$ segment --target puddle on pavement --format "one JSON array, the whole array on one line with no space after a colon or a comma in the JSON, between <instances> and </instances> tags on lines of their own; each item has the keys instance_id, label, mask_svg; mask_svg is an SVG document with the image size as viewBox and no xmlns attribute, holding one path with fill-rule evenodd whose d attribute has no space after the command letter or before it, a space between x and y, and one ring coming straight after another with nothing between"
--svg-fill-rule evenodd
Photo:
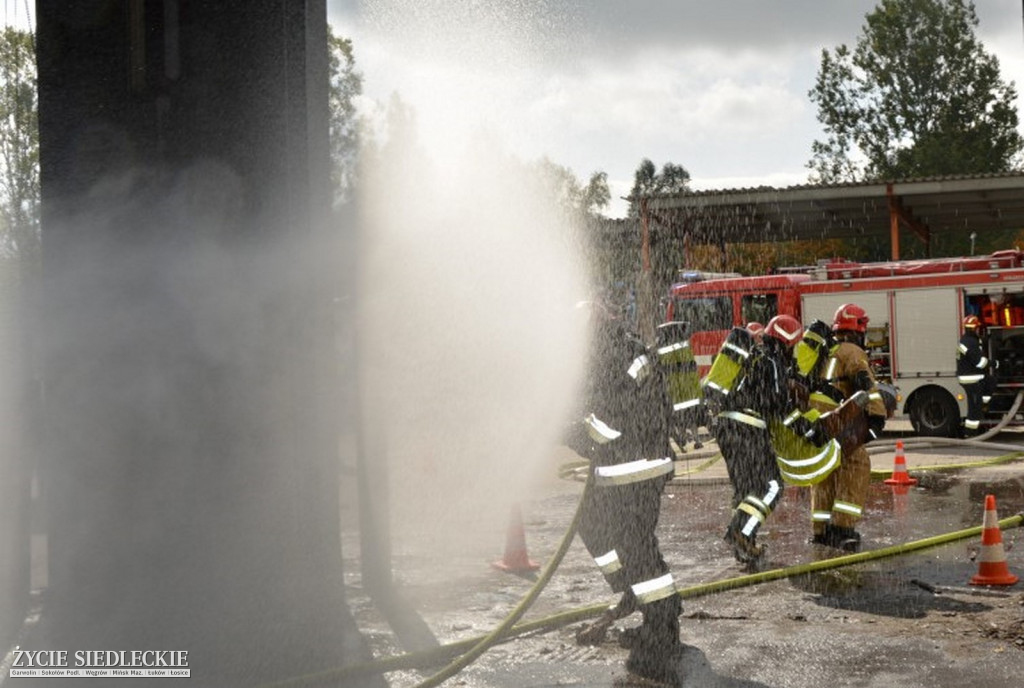
<instances>
[{"instance_id":1,"label":"puddle on pavement","mask_svg":"<svg viewBox=\"0 0 1024 688\"><path fill-rule=\"evenodd\" d=\"M943 604L956 606L945 611L971 611L970 607L984 602L941 600L927 586L966 586L977 569L975 558L980 547L980 536L843 568L827 570L792 579L792 585L821 597L819 604L911 618L915 618ZM986 494L996 497L997 515L1002 520L1024 510L1024 485L1019 478L986 481L950 473L924 474L919 485L901 492L881 482L873 482L864 516L858 527L863 537L863 551L877 550L983 525ZM690 485L682 482L672 485L664 501L659 534L666 554L684 587L744 573L738 565L722 570L732 557L721 538L729 519L730 485ZM767 569L783 568L839 555L834 551L810 545L809 489L787 487L781 502L764 527L758 542L768 545ZM1005 552L1012 552L1024 533L1019 527L1002 531Z\"/></svg>"}]
</instances>

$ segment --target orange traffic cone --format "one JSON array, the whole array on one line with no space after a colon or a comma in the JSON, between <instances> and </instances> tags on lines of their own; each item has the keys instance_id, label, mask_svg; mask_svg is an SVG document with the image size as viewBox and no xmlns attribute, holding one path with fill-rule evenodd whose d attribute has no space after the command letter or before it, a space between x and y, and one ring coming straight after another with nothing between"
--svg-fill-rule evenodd
<instances>
[{"instance_id":1,"label":"orange traffic cone","mask_svg":"<svg viewBox=\"0 0 1024 688\"><path fill-rule=\"evenodd\" d=\"M907 470L903 444L902 440L897 440L894 461L894 467L892 475L889 479L885 479L884 483L891 485L916 485L918 481L914 478L910 477Z\"/></svg>"},{"instance_id":2,"label":"orange traffic cone","mask_svg":"<svg viewBox=\"0 0 1024 688\"><path fill-rule=\"evenodd\" d=\"M537 570L539 565L529 559L526 548L525 538L520 508L517 503L511 508L510 523L507 533L505 553L501 560L493 562L492 566L503 571L516 573Z\"/></svg>"},{"instance_id":3,"label":"orange traffic cone","mask_svg":"<svg viewBox=\"0 0 1024 688\"><path fill-rule=\"evenodd\" d=\"M1013 585L1018 581L1018 577L1009 572L1002 543L1001 533L998 522L994 495L987 495L983 521L982 544L979 563L979 572L971 578L970 585Z\"/></svg>"}]
</instances>

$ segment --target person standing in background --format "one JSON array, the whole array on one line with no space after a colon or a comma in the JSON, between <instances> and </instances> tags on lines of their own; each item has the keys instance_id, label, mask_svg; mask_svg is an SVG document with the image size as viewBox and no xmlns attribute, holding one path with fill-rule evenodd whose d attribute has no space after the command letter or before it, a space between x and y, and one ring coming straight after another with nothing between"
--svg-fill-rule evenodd
<instances>
[{"instance_id":1,"label":"person standing in background","mask_svg":"<svg viewBox=\"0 0 1024 688\"><path fill-rule=\"evenodd\" d=\"M979 434L982 417L990 400L994 385L994 381L989 369L989 360L985 353L983 343L984 327L980 319L975 315L968 315L963 320L963 334L959 341L956 356L958 380L964 390L967 401L967 415L962 424L962 434L966 437Z\"/></svg>"}]
</instances>

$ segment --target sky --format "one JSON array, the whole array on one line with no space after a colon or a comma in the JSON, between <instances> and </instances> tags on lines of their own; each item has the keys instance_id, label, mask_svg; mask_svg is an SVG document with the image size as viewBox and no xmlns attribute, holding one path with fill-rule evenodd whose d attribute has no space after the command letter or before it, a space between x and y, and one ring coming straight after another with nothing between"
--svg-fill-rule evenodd
<instances>
[{"instance_id":1,"label":"sky","mask_svg":"<svg viewBox=\"0 0 1024 688\"><path fill-rule=\"evenodd\" d=\"M480 131L499 141L511 153L528 162L543 157L571 169L582 182L599 170L607 173L613 201L604 213L612 218L625 216L633 174L642 159L683 165L690 173L694 190L806 184L812 142L825 137L807 93L813 87L822 49L855 44L876 0L633 0L328 0L328 18L337 34L353 39L356 67L364 76L363 110L369 112L396 93L415 109L421 143L439 159L457 150ZM999 58L1003 79L1024 88L1024 21L1018 0L976 0L977 34L988 51Z\"/></svg>"}]
</instances>

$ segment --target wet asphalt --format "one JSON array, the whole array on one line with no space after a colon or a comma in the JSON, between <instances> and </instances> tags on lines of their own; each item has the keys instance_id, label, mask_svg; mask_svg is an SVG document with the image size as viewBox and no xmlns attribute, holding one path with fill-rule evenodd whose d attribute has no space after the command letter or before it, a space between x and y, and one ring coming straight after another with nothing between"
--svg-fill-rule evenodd
<instances>
[{"instance_id":1,"label":"wet asphalt","mask_svg":"<svg viewBox=\"0 0 1024 688\"><path fill-rule=\"evenodd\" d=\"M735 562L721 537L729 517L729 487L713 441L699 449L688 446L664 497L658 539L684 597L681 638L689 647L674 665L683 686L809 688L822 686L959 688L965 686L1004 688L1024 686L1024 582L1006 586L972 586L969 581L979 569L980 536L881 559L708 592L703 588L716 582L749 580L751 572ZM894 451L872 454L874 480L860 529L865 553L982 525L987 494L995 497L999 519L1024 511L1024 460L982 466L980 462L1009 455L1006 450L953 446L904 449L908 473L920 482L899 491L879 479L895 467ZM622 669L627 652L615 642L616 631L639 622L638 615L617 624L601 645L580 647L574 640L581 621L565 624L554 621L567 612L615 601L577 538L523 620L542 628L495 645L443 685L488 687L641 685ZM467 537L465 552L446 554L443 568L411 547L400 549L395 571L412 613L419 616L441 645L483 639L521 600L544 570L508 573L484 563L502 559L502 540L488 550ZM761 534L769 554L760 570L770 572L837 557L840 553L809 545L809 498L805 489L789 487ZM539 566L556 550L574 511L583 484L559 471L563 476L538 485L533 498L522 504L524 545ZM376 657L398 657L407 653L371 599L366 598L353 561L346 572L350 606ZM1024 528L1001 531L1006 570L1024 576ZM415 686L444 665L386 672L390 686ZM1001 432L993 441L1024 447L1024 431ZM578 457L561 447L552 462L565 466Z\"/></svg>"}]
</instances>

